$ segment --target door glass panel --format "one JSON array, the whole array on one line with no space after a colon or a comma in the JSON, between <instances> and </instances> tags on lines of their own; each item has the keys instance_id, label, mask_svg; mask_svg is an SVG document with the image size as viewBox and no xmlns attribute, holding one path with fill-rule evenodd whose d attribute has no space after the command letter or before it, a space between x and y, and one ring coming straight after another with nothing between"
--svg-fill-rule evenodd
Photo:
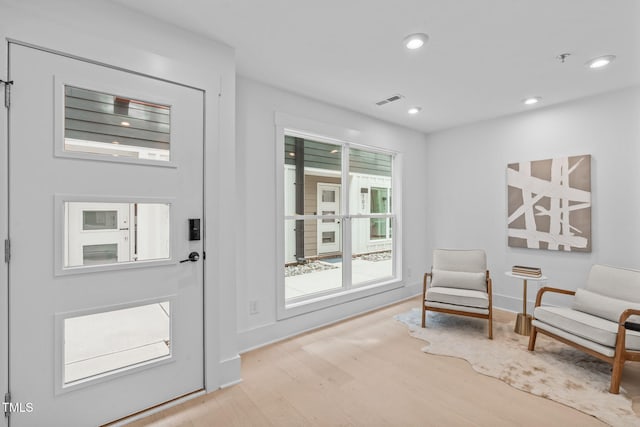
<instances>
[{"instance_id":1,"label":"door glass panel","mask_svg":"<svg viewBox=\"0 0 640 427\"><path fill-rule=\"evenodd\" d=\"M95 265L108 264L117 262L118 251L117 244L99 244L97 245L87 245L83 246L83 265Z\"/></svg>"},{"instance_id":2,"label":"door glass panel","mask_svg":"<svg viewBox=\"0 0 640 427\"><path fill-rule=\"evenodd\" d=\"M332 203L335 202L336 191L332 190L323 190L322 195L322 201L324 202L328 202Z\"/></svg>"},{"instance_id":3,"label":"door glass panel","mask_svg":"<svg viewBox=\"0 0 640 427\"><path fill-rule=\"evenodd\" d=\"M131 368L170 356L170 301L74 317L64 319L64 385Z\"/></svg>"},{"instance_id":4,"label":"door glass panel","mask_svg":"<svg viewBox=\"0 0 640 427\"><path fill-rule=\"evenodd\" d=\"M65 129L64 134L65 142L64 151L88 153L101 156L127 157L131 158L164 161L170 161L170 130L171 108L167 106L65 85Z\"/></svg>"},{"instance_id":5,"label":"door glass panel","mask_svg":"<svg viewBox=\"0 0 640 427\"><path fill-rule=\"evenodd\" d=\"M322 235L322 243L331 243L335 242L335 232L323 232Z\"/></svg>"},{"instance_id":6,"label":"door glass panel","mask_svg":"<svg viewBox=\"0 0 640 427\"><path fill-rule=\"evenodd\" d=\"M170 204L164 203L65 202L64 245L64 268L71 267L105 265L117 263L168 259L170 255Z\"/></svg>"},{"instance_id":7,"label":"door glass panel","mask_svg":"<svg viewBox=\"0 0 640 427\"><path fill-rule=\"evenodd\" d=\"M335 211L322 211L322 215L335 215ZM337 220L333 219L323 219L322 222L325 223L333 223Z\"/></svg>"},{"instance_id":8,"label":"door glass panel","mask_svg":"<svg viewBox=\"0 0 640 427\"><path fill-rule=\"evenodd\" d=\"M371 187L371 213L387 213L389 212L388 208L389 204L387 188L381 188Z\"/></svg>"},{"instance_id":9,"label":"door glass panel","mask_svg":"<svg viewBox=\"0 0 640 427\"><path fill-rule=\"evenodd\" d=\"M387 223L387 218L370 218L370 239L373 240L381 239L385 239L387 235L387 231L386 227Z\"/></svg>"},{"instance_id":10,"label":"door glass panel","mask_svg":"<svg viewBox=\"0 0 640 427\"><path fill-rule=\"evenodd\" d=\"M389 188L383 188L371 187L371 198L370 203L371 209L371 213L389 213L391 204L391 193ZM388 228L389 220L386 218L372 218L370 221L370 239L373 240L386 239L391 237L390 228Z\"/></svg>"},{"instance_id":11,"label":"door glass panel","mask_svg":"<svg viewBox=\"0 0 640 427\"><path fill-rule=\"evenodd\" d=\"M83 213L83 230L94 230L117 229L117 211L113 210L109 211L94 211L84 210Z\"/></svg>"}]
</instances>

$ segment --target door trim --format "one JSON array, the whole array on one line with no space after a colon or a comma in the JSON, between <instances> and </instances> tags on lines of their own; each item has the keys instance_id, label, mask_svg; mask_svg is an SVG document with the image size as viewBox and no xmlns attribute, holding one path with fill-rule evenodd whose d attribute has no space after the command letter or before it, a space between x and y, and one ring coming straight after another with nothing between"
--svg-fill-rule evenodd
<instances>
[{"instance_id":1,"label":"door trim","mask_svg":"<svg viewBox=\"0 0 640 427\"><path fill-rule=\"evenodd\" d=\"M11 38L7 36L6 40L9 45L13 44L34 49L87 63L104 67L115 70L129 73L135 75L150 78L159 81L169 83L183 87L200 91L206 93L204 89L191 85L186 84L176 81L159 77L149 74L113 65L108 63L87 58L62 51L45 47Z\"/></svg>"},{"instance_id":2,"label":"door trim","mask_svg":"<svg viewBox=\"0 0 640 427\"><path fill-rule=\"evenodd\" d=\"M0 350L2 354L0 357L0 367L1 371L0 378L0 384L5 386L7 390L0 390L1 393L10 392L9 386L10 382L9 369L10 312L9 301L10 294L9 287L9 267L10 263L2 262L0 269L0 294L6 296L0 304L0 313L5 313L0 322ZM10 241L9 226L9 205L10 187L9 178L11 170L9 160L10 118L10 108L5 108L4 95L4 88L2 88L2 96L3 100L0 107L5 109L4 113L0 115L0 129L4 125L6 130L0 137L0 163L6 173L2 175L5 179L5 184L0 191L0 218L1 222L0 229L4 238ZM9 41L6 41L0 49L3 58L7 58L5 63L6 68L2 67L6 73L6 80L10 81ZM4 419L0 423L1 426L8 426L8 417L0 417Z\"/></svg>"}]
</instances>

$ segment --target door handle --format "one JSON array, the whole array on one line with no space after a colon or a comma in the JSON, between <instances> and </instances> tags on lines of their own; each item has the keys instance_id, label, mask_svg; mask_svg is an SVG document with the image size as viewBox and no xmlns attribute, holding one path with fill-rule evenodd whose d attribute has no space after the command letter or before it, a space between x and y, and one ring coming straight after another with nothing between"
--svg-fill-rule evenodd
<instances>
[{"instance_id":1,"label":"door handle","mask_svg":"<svg viewBox=\"0 0 640 427\"><path fill-rule=\"evenodd\" d=\"M198 261L200 257L199 253L194 251L189 254L187 259L181 260L180 263L191 262L196 262Z\"/></svg>"}]
</instances>

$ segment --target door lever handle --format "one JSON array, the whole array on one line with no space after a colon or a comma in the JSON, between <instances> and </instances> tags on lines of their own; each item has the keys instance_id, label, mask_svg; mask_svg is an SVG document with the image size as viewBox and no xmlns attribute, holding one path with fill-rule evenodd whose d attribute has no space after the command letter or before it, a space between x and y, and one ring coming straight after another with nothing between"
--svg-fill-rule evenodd
<instances>
[{"instance_id":1,"label":"door lever handle","mask_svg":"<svg viewBox=\"0 0 640 427\"><path fill-rule=\"evenodd\" d=\"M181 260L180 263L191 262L196 262L198 261L200 257L199 253L194 251L189 254L187 259Z\"/></svg>"}]
</instances>

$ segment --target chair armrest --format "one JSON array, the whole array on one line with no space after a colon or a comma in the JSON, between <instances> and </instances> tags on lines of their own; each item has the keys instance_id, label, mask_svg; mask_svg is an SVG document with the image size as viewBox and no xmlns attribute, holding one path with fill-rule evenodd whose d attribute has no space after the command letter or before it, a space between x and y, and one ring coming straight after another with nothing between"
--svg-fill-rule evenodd
<instances>
[{"instance_id":1,"label":"chair armrest","mask_svg":"<svg viewBox=\"0 0 640 427\"><path fill-rule=\"evenodd\" d=\"M558 288L548 287L543 287L538 291L536 299L535 307L537 307L541 305L542 297L545 292L551 292L569 295L575 295L575 291L567 290Z\"/></svg>"},{"instance_id":2,"label":"chair armrest","mask_svg":"<svg viewBox=\"0 0 640 427\"><path fill-rule=\"evenodd\" d=\"M619 319L619 325L623 326L628 329L636 330L640 330L640 324L633 322L627 322L627 320L630 316L635 315L639 315L640 317L640 310L636 309L626 309L621 315ZM627 323L628 324L635 325L631 327L627 327ZM637 328L639 329L634 329Z\"/></svg>"},{"instance_id":3,"label":"chair armrest","mask_svg":"<svg viewBox=\"0 0 640 427\"><path fill-rule=\"evenodd\" d=\"M428 276L430 278L432 277L432 273L430 272L428 272L424 274L423 283L423 300L424 300L426 296L427 284L427 280Z\"/></svg>"},{"instance_id":4,"label":"chair armrest","mask_svg":"<svg viewBox=\"0 0 640 427\"><path fill-rule=\"evenodd\" d=\"M619 322L618 331L616 343L616 354L624 354L626 347L625 341L626 339L626 333L627 329L634 330L640 330L640 324L625 321L631 316L634 315L640 315L640 310L636 309L627 309L620 315ZM629 325L630 327L626 326Z\"/></svg>"}]
</instances>

